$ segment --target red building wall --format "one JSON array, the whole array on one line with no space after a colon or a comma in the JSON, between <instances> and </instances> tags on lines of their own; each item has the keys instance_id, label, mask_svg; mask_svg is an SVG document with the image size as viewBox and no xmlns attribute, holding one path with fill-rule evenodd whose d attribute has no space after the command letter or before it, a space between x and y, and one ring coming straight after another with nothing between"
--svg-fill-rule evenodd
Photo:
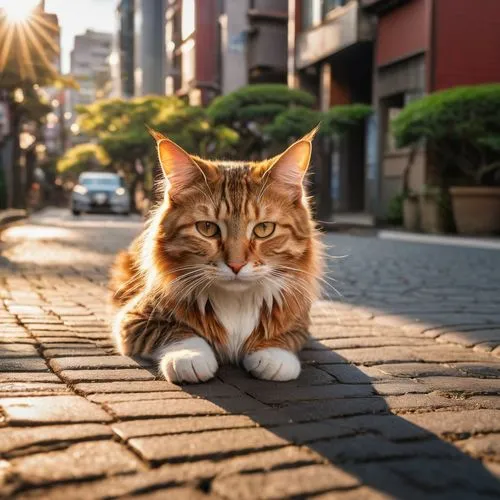
<instances>
[{"instance_id":1,"label":"red building wall","mask_svg":"<svg viewBox=\"0 0 500 500\"><path fill-rule=\"evenodd\" d=\"M408 3L387 13L379 18L376 52L376 62L378 66L384 65L399 59L427 49L429 44L429 16L430 0L413 0Z\"/></svg>"},{"instance_id":2,"label":"red building wall","mask_svg":"<svg viewBox=\"0 0 500 500\"><path fill-rule=\"evenodd\" d=\"M453 86L491 82L500 82L500 0L435 0L435 25L433 57L434 61L434 75L432 79L432 90L439 90Z\"/></svg>"},{"instance_id":3,"label":"red building wall","mask_svg":"<svg viewBox=\"0 0 500 500\"><path fill-rule=\"evenodd\" d=\"M197 82L203 85L216 85L218 74L218 51L219 51L217 34L218 24L218 19L217 0L197 0L195 12L196 19L195 42L195 73ZM208 103L204 95L202 98L204 105Z\"/></svg>"}]
</instances>

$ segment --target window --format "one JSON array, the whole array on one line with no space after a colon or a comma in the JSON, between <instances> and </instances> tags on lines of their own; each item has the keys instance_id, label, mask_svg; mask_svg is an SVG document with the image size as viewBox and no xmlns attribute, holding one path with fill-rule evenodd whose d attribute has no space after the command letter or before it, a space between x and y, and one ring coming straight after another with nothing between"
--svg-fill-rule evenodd
<instances>
[{"instance_id":1,"label":"window","mask_svg":"<svg viewBox=\"0 0 500 500\"><path fill-rule=\"evenodd\" d=\"M329 12L339 7L346 5L346 3L350 0L323 0L323 4L322 9L323 18L325 18Z\"/></svg>"},{"instance_id":2,"label":"window","mask_svg":"<svg viewBox=\"0 0 500 500\"><path fill-rule=\"evenodd\" d=\"M302 4L302 10L301 14L302 22L302 30L306 30L320 23L321 21L321 0L303 0L301 6Z\"/></svg>"}]
</instances>

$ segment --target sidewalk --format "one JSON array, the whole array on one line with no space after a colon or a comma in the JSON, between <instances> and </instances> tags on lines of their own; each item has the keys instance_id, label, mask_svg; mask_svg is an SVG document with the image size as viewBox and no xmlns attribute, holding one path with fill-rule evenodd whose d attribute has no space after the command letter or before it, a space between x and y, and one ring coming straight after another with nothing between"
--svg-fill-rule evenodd
<instances>
[{"instance_id":1,"label":"sidewalk","mask_svg":"<svg viewBox=\"0 0 500 500\"><path fill-rule=\"evenodd\" d=\"M0 262L0 406L1 498L85 499L104 498L199 499L312 498L350 500L397 498L410 499L492 499L500 497L500 362L496 345L488 353L459 345L461 328L414 321L404 314L384 316L354 303L323 301L314 305L312 340L302 354L303 372L297 382L275 383L255 380L238 368L222 367L216 380L200 385L178 387L156 378L154 369L114 354L109 337L105 271L127 228L93 227L93 220L72 223L70 219L60 227L26 226L31 242L17 231L7 235L6 262ZM488 326L492 332L498 332L498 311L490 312Z\"/></svg>"}]
</instances>

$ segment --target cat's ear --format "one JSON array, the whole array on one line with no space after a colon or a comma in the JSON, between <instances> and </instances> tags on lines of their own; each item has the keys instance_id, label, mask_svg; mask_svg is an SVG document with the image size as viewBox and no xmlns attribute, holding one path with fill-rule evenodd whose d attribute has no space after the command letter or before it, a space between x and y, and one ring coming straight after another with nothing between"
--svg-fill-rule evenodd
<instances>
[{"instance_id":1,"label":"cat's ear","mask_svg":"<svg viewBox=\"0 0 500 500\"><path fill-rule=\"evenodd\" d=\"M174 197L184 189L200 180L207 179L207 171L205 164L195 160L182 148L159 132L153 130L148 127L148 131L156 141L159 160L164 174L168 182L168 192L170 197Z\"/></svg>"},{"instance_id":2,"label":"cat's ear","mask_svg":"<svg viewBox=\"0 0 500 500\"><path fill-rule=\"evenodd\" d=\"M273 180L292 189L296 192L302 193L302 182L310 163L312 148L312 141L320 126L317 126L310 132L290 146L285 152L278 156L270 168L269 174Z\"/></svg>"}]
</instances>

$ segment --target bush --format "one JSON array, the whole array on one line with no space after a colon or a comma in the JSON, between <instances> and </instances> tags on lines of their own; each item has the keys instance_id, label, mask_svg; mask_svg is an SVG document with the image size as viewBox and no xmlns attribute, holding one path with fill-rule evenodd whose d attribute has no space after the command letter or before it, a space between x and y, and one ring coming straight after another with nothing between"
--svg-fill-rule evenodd
<instances>
[{"instance_id":1,"label":"bush","mask_svg":"<svg viewBox=\"0 0 500 500\"><path fill-rule=\"evenodd\" d=\"M450 174L457 167L477 184L482 183L486 174L500 168L500 84L488 84L484 85L459 87L434 93L408 105L392 123L392 128L398 147L414 146L421 142L425 141L443 175Z\"/></svg>"},{"instance_id":2,"label":"bush","mask_svg":"<svg viewBox=\"0 0 500 500\"><path fill-rule=\"evenodd\" d=\"M388 206L387 217L387 222L394 225L401 225L403 222L403 207L404 197L401 193L393 197L390 201Z\"/></svg>"},{"instance_id":3,"label":"bush","mask_svg":"<svg viewBox=\"0 0 500 500\"><path fill-rule=\"evenodd\" d=\"M326 126L331 133L341 135L345 133L353 127L361 123L373 113L372 107L368 105L359 103L334 106L325 113L324 121Z\"/></svg>"}]
</instances>

